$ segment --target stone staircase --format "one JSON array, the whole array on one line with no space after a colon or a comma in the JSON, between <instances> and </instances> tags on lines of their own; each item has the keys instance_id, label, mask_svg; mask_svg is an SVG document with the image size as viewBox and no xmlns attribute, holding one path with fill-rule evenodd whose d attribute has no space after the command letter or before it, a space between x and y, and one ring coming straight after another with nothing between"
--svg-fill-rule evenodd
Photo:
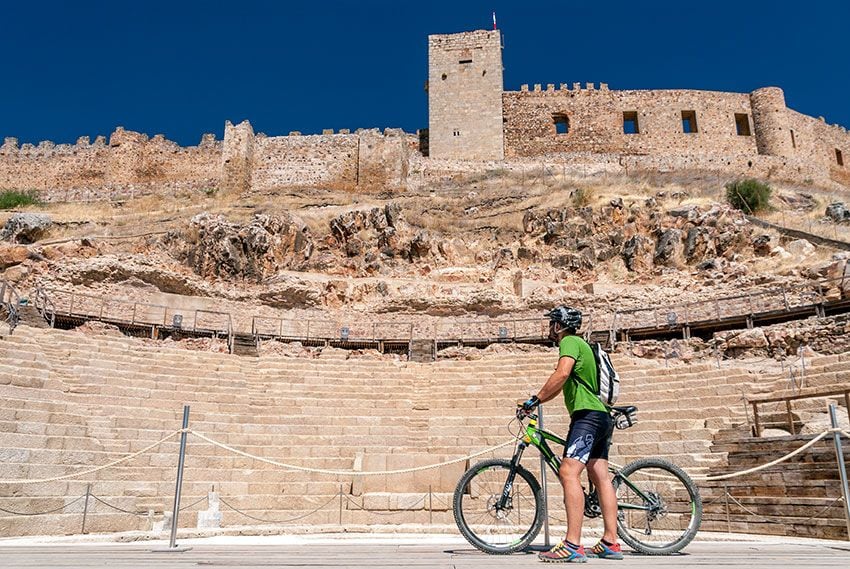
<instances>
[{"instance_id":1,"label":"stone staircase","mask_svg":"<svg viewBox=\"0 0 850 569\"><path fill-rule=\"evenodd\" d=\"M49 325L35 307L31 305L18 306L19 324L37 328L49 328Z\"/></svg>"},{"instance_id":2,"label":"stone staircase","mask_svg":"<svg viewBox=\"0 0 850 569\"><path fill-rule=\"evenodd\" d=\"M449 460L510 440L513 408L541 385L555 364L551 354L500 354L473 361L443 360L433 363L323 357L316 359L275 356L237 358L224 354L179 349L128 337L100 336L22 325L0 345L0 480L51 477L102 464L141 449L180 427L183 403L191 404L190 428L252 454L303 466L328 469L379 471L422 466ZM344 524L399 522L453 524L448 502L466 463L401 475L357 478L285 471L227 452L190 436L183 491L185 505L205 495L213 484L226 501L259 518L280 519L304 515L344 491L344 513ZM665 366L651 360L614 359L624 378L622 403L639 406L637 426L616 433L611 460L621 463L649 455L665 456L695 474L726 466L726 453L710 447L719 430L747 423L742 393L761 383L780 385L783 379L734 367L706 364ZM0 536L79 532L81 502L62 507L84 493L88 481L94 494L126 511L153 511L153 518L116 512L98 503L89 506L88 531L146 529L171 506L179 439L174 438L138 458L82 479L32 485L0 484L0 507L18 511L61 510L48 516L28 517L0 514ZM831 356L810 361L808 377L826 382L850 367L850 356ZM554 401L545 408L546 429L565 434L568 420L562 405ZM339 524L339 509L333 506L310 515L302 524ZM432 515L421 508L400 512L430 491L435 497ZM224 515L227 525L254 523L228 510ZM557 509L561 488L550 482L550 500ZM181 517L181 526L194 526L195 516L190 512ZM538 457L529 451L523 461L536 470ZM509 457L511 447L495 454Z\"/></svg>"}]
</instances>

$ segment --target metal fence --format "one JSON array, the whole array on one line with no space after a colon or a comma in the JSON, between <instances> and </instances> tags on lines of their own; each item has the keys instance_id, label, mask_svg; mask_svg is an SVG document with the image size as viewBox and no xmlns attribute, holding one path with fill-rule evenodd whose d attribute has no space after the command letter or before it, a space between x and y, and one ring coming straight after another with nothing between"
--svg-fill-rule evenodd
<instances>
[{"instance_id":1,"label":"metal fence","mask_svg":"<svg viewBox=\"0 0 850 569\"><path fill-rule=\"evenodd\" d=\"M317 320L255 315L251 318L251 331L234 331L231 313L199 309L185 309L64 290L40 288L35 293L36 306L51 326L57 317L76 319L95 319L126 326L153 327L226 337L231 343L234 335L250 337L254 340L275 339L283 341L339 341L351 345L358 342L411 342L414 338L414 324L410 322L375 322L352 315L349 319ZM812 315L824 316L827 310L850 310L850 278L844 276L795 286L781 285L713 299L622 310L585 309L584 325L580 331L586 338L628 339L663 334L682 334L686 339L694 328L704 328L703 332L739 326L753 326L756 319L765 323ZM441 319L434 322L433 343L436 350L453 345L485 345L502 342L545 343L548 333L547 320L542 317L469 320Z\"/></svg>"},{"instance_id":2,"label":"metal fence","mask_svg":"<svg viewBox=\"0 0 850 569\"><path fill-rule=\"evenodd\" d=\"M57 317L88 319L95 319L120 325L165 328L171 330L181 330L223 337L232 343L233 329L231 313L199 309L183 309L142 302L136 302L89 294L55 289L38 288L35 295L36 307L53 326Z\"/></svg>"},{"instance_id":3,"label":"metal fence","mask_svg":"<svg viewBox=\"0 0 850 569\"><path fill-rule=\"evenodd\" d=\"M17 325L18 319L18 307L20 304L20 297L17 291L11 284L4 280L0 280L0 322L4 323L8 326L11 333Z\"/></svg>"},{"instance_id":4,"label":"metal fence","mask_svg":"<svg viewBox=\"0 0 850 569\"><path fill-rule=\"evenodd\" d=\"M334 339L348 341L373 341L388 340L409 341L413 336L413 324L409 322L366 322L335 320L316 320L258 316L253 316L251 334L256 337L265 339L300 340L315 340Z\"/></svg>"}]
</instances>

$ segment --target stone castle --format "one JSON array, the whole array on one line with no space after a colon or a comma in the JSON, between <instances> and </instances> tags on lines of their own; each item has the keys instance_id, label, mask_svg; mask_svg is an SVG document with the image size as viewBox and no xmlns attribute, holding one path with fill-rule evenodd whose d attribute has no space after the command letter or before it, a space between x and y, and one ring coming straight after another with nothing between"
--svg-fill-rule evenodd
<instances>
[{"instance_id":1,"label":"stone castle","mask_svg":"<svg viewBox=\"0 0 850 569\"><path fill-rule=\"evenodd\" d=\"M539 85L523 85L519 92L503 90L500 31L494 30L429 36L429 153L432 158L470 160L502 160L561 156L566 159L615 157L624 163L630 160L638 167L669 169L729 170L742 173L767 171L789 178L831 179L845 185L850 183L850 174L843 160L850 150L850 135L845 128L787 109L783 91L775 87L761 88L749 94L686 90L610 90L607 84Z\"/></svg>"},{"instance_id":2,"label":"stone castle","mask_svg":"<svg viewBox=\"0 0 850 569\"><path fill-rule=\"evenodd\" d=\"M99 137L92 143L84 136L75 145L46 143L19 145L17 139L7 137L0 149L0 189L39 190L45 199L105 198L125 193L188 190L262 191L293 186L384 187L399 188L428 182L433 177L492 168L523 170L548 162L578 173L614 172L702 171L824 185L840 189L850 186L850 169L844 159L850 155L850 135L845 128L787 109L782 89L770 86L747 94L686 90L610 90L606 84L522 86L519 92L503 90L501 33L497 30L429 36L429 128L413 136L398 129L343 131L326 130L320 135L267 136L253 131L250 123L226 124L223 142L206 133L197 147L182 147L159 135L152 137L118 128L109 138Z\"/></svg>"}]
</instances>

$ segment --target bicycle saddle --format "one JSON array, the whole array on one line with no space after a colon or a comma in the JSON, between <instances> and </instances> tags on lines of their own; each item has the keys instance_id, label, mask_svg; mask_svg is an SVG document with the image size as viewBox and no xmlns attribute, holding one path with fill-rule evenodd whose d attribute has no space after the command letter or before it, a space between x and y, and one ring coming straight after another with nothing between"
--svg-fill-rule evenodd
<instances>
[{"instance_id":1,"label":"bicycle saddle","mask_svg":"<svg viewBox=\"0 0 850 569\"><path fill-rule=\"evenodd\" d=\"M611 409L621 414L627 414L625 415L631 414L637 411L637 406L612 406Z\"/></svg>"}]
</instances>

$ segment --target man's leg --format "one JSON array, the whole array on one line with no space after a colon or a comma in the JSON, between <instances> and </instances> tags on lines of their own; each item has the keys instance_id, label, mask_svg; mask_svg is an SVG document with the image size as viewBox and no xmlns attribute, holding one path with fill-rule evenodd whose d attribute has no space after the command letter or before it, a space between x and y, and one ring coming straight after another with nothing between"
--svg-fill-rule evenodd
<instances>
[{"instance_id":1,"label":"man's leg","mask_svg":"<svg viewBox=\"0 0 850 569\"><path fill-rule=\"evenodd\" d=\"M573 544L580 544L584 507L584 495L580 480L581 473L585 469L585 465L578 460L571 458L565 458L562 462L559 472L559 477L563 488L568 527L566 539Z\"/></svg>"},{"instance_id":2,"label":"man's leg","mask_svg":"<svg viewBox=\"0 0 850 569\"><path fill-rule=\"evenodd\" d=\"M608 461L604 459L590 459L587 464L588 476L596 488L602 512L604 530L603 539L611 544L616 543L617 537L617 502L616 495L608 468Z\"/></svg>"}]
</instances>

